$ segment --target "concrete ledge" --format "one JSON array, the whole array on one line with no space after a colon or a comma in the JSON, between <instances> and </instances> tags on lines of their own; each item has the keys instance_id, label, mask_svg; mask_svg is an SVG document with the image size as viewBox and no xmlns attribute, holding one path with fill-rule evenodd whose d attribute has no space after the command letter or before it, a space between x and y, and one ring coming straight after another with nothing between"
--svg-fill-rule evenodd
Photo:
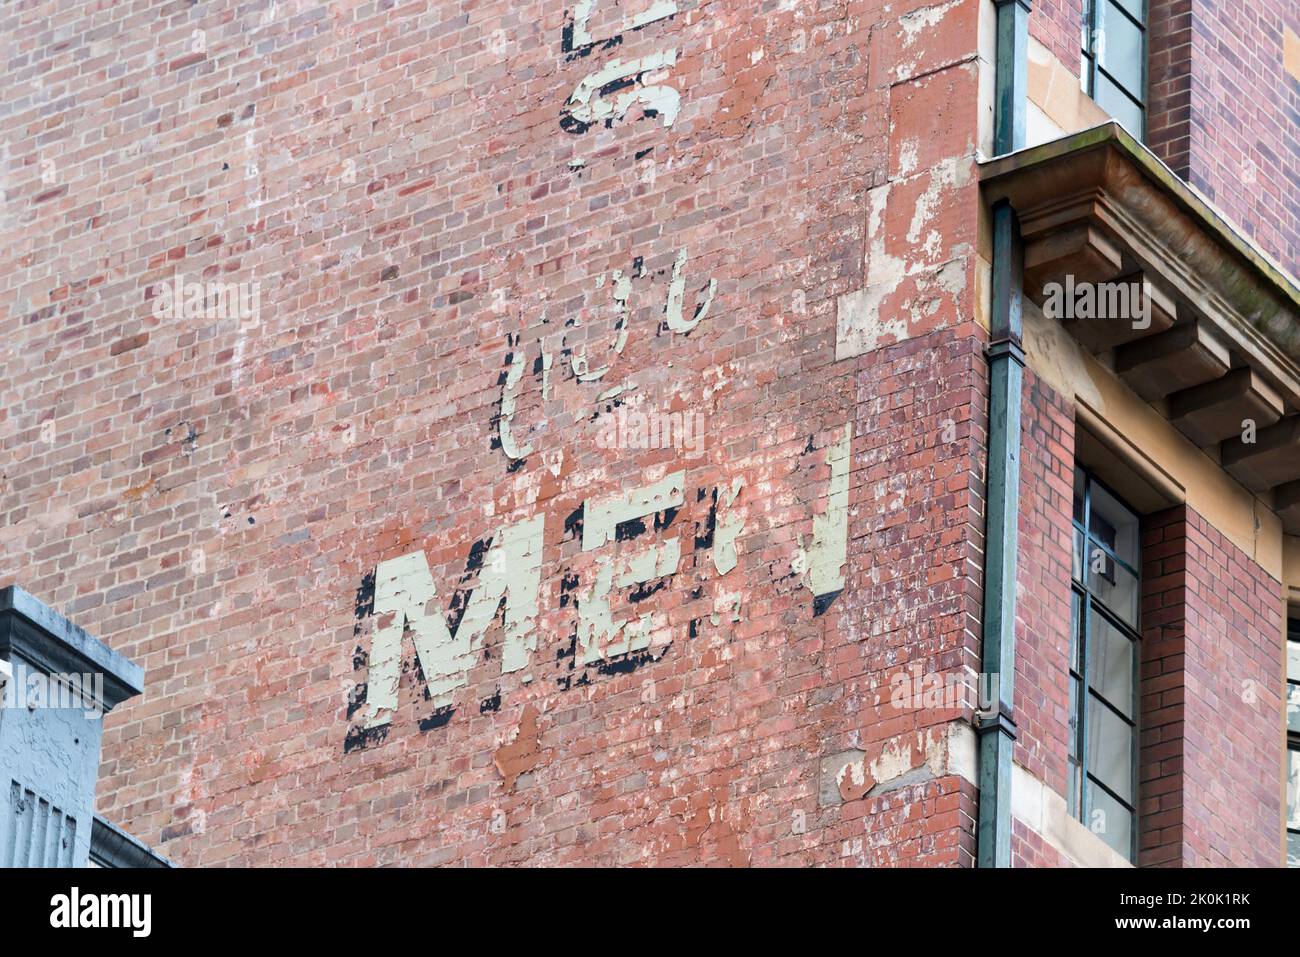
<instances>
[{"instance_id":1,"label":"concrete ledge","mask_svg":"<svg viewBox=\"0 0 1300 957\"><path fill-rule=\"evenodd\" d=\"M1272 506L1289 533L1300 535L1300 519L1291 507L1291 483L1300 482L1300 284L1117 123L1112 122L980 164L981 187L987 204L1010 202L1019 217L1024 244L1025 298L1042 305L1053 302L1052 315L1087 353L1112 356L1115 372L1196 446L1214 452L1253 493L1272 494ZM1076 288L1104 303L1074 312ZM1132 305L1134 288L1144 308ZM1271 427L1260 446L1255 437Z\"/></svg>"},{"instance_id":2,"label":"concrete ledge","mask_svg":"<svg viewBox=\"0 0 1300 957\"><path fill-rule=\"evenodd\" d=\"M1066 800L1019 765L1013 764L1012 779L1012 814L1037 833L1051 846L1078 867L1133 868L1133 864L1069 814Z\"/></svg>"},{"instance_id":3,"label":"concrete ledge","mask_svg":"<svg viewBox=\"0 0 1300 957\"><path fill-rule=\"evenodd\" d=\"M145 844L125 831L115 826L99 815L93 817L90 851L90 861L92 865L104 868L135 868L156 869L176 867L171 861L158 854Z\"/></svg>"},{"instance_id":4,"label":"concrete ledge","mask_svg":"<svg viewBox=\"0 0 1300 957\"><path fill-rule=\"evenodd\" d=\"M0 589L0 656L8 659L16 654L48 674L102 674L104 678L104 711L110 710L122 701L141 693L144 685L144 673L141 667L108 647L18 586L14 585Z\"/></svg>"}]
</instances>

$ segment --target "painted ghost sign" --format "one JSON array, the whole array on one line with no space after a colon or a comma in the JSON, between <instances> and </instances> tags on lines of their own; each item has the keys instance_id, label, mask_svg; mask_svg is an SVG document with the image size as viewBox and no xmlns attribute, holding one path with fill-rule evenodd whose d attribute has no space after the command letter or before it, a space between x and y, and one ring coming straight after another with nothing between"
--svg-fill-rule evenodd
<instances>
[{"instance_id":1,"label":"painted ghost sign","mask_svg":"<svg viewBox=\"0 0 1300 957\"><path fill-rule=\"evenodd\" d=\"M744 544L746 495L756 494L739 476L711 487L693 487L684 466L668 466L659 477L594 494L566 518L541 514L501 526L469 548L464 574L450 591L441 591L423 549L382 560L358 590L354 688L349 703L345 752L384 742L398 710L403 675L410 675L424 702L421 730L444 726L463 705L471 670L492 660L499 676L515 675L522 684L548 680L559 691L659 661L676 642L695 638L702 627L740 619L741 589L758 586L737 571ZM690 277L690 252L678 246L670 267L647 275L643 256L595 278L587 319L610 324L608 335L587 336L578 317L569 316L561 329L548 328L526 343L522 334L509 336L490 442L514 473L534 451L536 438L518 423L522 399L535 387L545 402L558 381L589 392L583 399L609 410L631 386L619 378L618 365L634 333L635 302L658 301L658 341L670 345L716 322L718 282L709 275ZM560 109L560 127L578 137L599 123L609 128L635 108L668 129L682 108L681 92L666 82L678 57L672 46L640 57L602 60L599 55L620 47L623 33L665 22L678 12L675 0L638 0L638 13L616 7L598 12L598 0L577 0L564 30L561 48L569 61L587 58L592 65ZM810 614L821 615L845 586L851 425L809 441L804 455L817 455L829 474L810 516L812 531L779 575L811 593ZM689 578L692 595L735 571L737 586L715 596L715 613L682 626L671 625L652 597ZM558 608L542 608L543 594L559 578ZM547 531L563 521L562 543L577 542L556 552ZM478 703L481 713L501 707L500 687L494 695ZM613 15L615 23L593 28L593 14ZM500 620L499 654L488 642Z\"/></svg>"},{"instance_id":2,"label":"painted ghost sign","mask_svg":"<svg viewBox=\"0 0 1300 957\"><path fill-rule=\"evenodd\" d=\"M639 58L611 60L582 79L569 97L561 114L561 126L570 133L580 135L599 122L610 127L635 105L639 105L646 116L660 118L664 127L673 125L679 110L681 95L676 88L649 78L659 77L676 65L677 49L669 48ZM590 33L590 20L597 7L597 0L577 0L571 19L564 29L562 47L570 59L589 56L597 46L609 49L619 46L624 30L636 30L676 15L677 6L674 0L657 0L640 13L626 17L615 33L597 42Z\"/></svg>"},{"instance_id":3,"label":"painted ghost sign","mask_svg":"<svg viewBox=\"0 0 1300 957\"><path fill-rule=\"evenodd\" d=\"M359 647L353 666L367 675L353 694L345 751L380 743L386 738L398 700L405 651L409 646L429 715L420 721L423 731L447 723L458 708L457 692L466 686L469 671L478 661L490 626L500 616L502 627L499 673L524 672L523 682L532 681L536 657L558 663L554 680L559 691L590 680L592 675L624 672L659 660L675 640L694 638L701 623L693 620L682 635L675 634L649 610L627 618L614 613L614 595L636 605L669 584L684 564L683 533L687 530L694 581L725 576L737 567L737 541L744 529L741 480L720 488L688 490L685 470L626 490L590 498L564 522L566 537L579 539L586 569L562 568L560 604L570 611L568 634L555 654L539 657L539 619L546 522L543 515L510 524L471 547L464 577L450 596L440 593L422 549L383 561L358 592L358 618L370 621L370 653ZM814 514L812 537L792 564L792 571L812 595L812 615L821 615L843 588L847 551L849 426L825 451L830 471L823 514ZM699 519L691 526L679 519L686 507L696 507ZM654 648L654 632L667 633Z\"/></svg>"}]
</instances>

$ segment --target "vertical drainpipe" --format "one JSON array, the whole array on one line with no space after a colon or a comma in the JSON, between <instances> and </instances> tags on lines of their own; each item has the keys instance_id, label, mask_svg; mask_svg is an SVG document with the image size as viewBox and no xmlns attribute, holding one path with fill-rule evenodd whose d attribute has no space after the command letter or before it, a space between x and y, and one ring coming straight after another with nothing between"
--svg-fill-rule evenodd
<instances>
[{"instance_id":1,"label":"vertical drainpipe","mask_svg":"<svg viewBox=\"0 0 1300 957\"><path fill-rule=\"evenodd\" d=\"M988 358L990 366L990 397L982 668L997 696L996 709L990 703L977 722L980 755L977 863L979 867L1009 867L1010 857L1012 753L1016 734L1013 711L1020 462L1022 389L1024 360L1021 317L1023 258L1018 216L1005 199L993 206L992 314ZM994 0L997 7L994 155L1001 155L1024 147L1027 106L1027 63L1029 0Z\"/></svg>"}]
</instances>

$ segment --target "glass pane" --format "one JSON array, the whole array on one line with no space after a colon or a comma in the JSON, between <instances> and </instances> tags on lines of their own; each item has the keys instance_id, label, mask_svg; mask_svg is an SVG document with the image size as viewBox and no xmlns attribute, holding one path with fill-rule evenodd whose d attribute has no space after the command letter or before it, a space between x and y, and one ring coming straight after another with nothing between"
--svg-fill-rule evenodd
<instances>
[{"instance_id":1,"label":"glass pane","mask_svg":"<svg viewBox=\"0 0 1300 957\"><path fill-rule=\"evenodd\" d=\"M1071 762L1077 762L1078 756L1078 729L1080 680L1070 677L1069 745L1068 754Z\"/></svg>"},{"instance_id":2,"label":"glass pane","mask_svg":"<svg viewBox=\"0 0 1300 957\"><path fill-rule=\"evenodd\" d=\"M1083 823L1115 850L1128 859L1131 853L1131 839L1132 817L1131 813L1100 788L1090 783L1087 789L1088 795L1088 806L1086 815Z\"/></svg>"},{"instance_id":3,"label":"glass pane","mask_svg":"<svg viewBox=\"0 0 1300 957\"><path fill-rule=\"evenodd\" d=\"M1289 641L1287 647L1287 678L1291 680L1300 682L1300 642L1293 641Z\"/></svg>"},{"instance_id":4,"label":"glass pane","mask_svg":"<svg viewBox=\"0 0 1300 957\"><path fill-rule=\"evenodd\" d=\"M1090 532L1093 538L1103 544L1124 562L1134 569L1139 568L1140 530L1138 517L1094 481L1091 485Z\"/></svg>"},{"instance_id":5,"label":"glass pane","mask_svg":"<svg viewBox=\"0 0 1300 957\"><path fill-rule=\"evenodd\" d=\"M1287 686L1287 727L1290 732L1300 733L1300 684L1289 684Z\"/></svg>"},{"instance_id":6,"label":"glass pane","mask_svg":"<svg viewBox=\"0 0 1300 957\"><path fill-rule=\"evenodd\" d=\"M1119 6L1128 11L1134 18L1140 22L1145 23L1145 5L1144 0L1115 0Z\"/></svg>"},{"instance_id":7,"label":"glass pane","mask_svg":"<svg viewBox=\"0 0 1300 957\"><path fill-rule=\"evenodd\" d=\"M1069 779L1067 783L1067 794L1068 810L1070 816L1077 819L1081 816L1079 812L1079 799L1081 776L1081 768L1072 758L1068 765L1068 771Z\"/></svg>"},{"instance_id":8,"label":"glass pane","mask_svg":"<svg viewBox=\"0 0 1300 957\"><path fill-rule=\"evenodd\" d=\"M1073 549L1072 572L1073 579L1082 583L1084 582L1083 567L1084 535L1077 528L1073 530Z\"/></svg>"},{"instance_id":9,"label":"glass pane","mask_svg":"<svg viewBox=\"0 0 1300 957\"><path fill-rule=\"evenodd\" d=\"M1096 76L1096 87L1092 97L1104 111L1117 120L1136 138L1143 139L1145 132L1143 110L1103 75L1099 71Z\"/></svg>"},{"instance_id":10,"label":"glass pane","mask_svg":"<svg viewBox=\"0 0 1300 957\"><path fill-rule=\"evenodd\" d=\"M1136 576L1118 564L1111 556L1094 544L1090 546L1089 569L1090 587L1094 595L1103 602L1106 607L1128 625L1136 630L1140 595Z\"/></svg>"},{"instance_id":11,"label":"glass pane","mask_svg":"<svg viewBox=\"0 0 1300 957\"><path fill-rule=\"evenodd\" d=\"M1300 834L1289 832L1287 835L1287 868L1300 868Z\"/></svg>"},{"instance_id":12,"label":"glass pane","mask_svg":"<svg viewBox=\"0 0 1300 957\"><path fill-rule=\"evenodd\" d=\"M1081 28L1080 37L1080 49L1085 52L1090 51L1089 35L1091 27L1092 17L1092 0L1082 0L1080 24Z\"/></svg>"},{"instance_id":13,"label":"glass pane","mask_svg":"<svg viewBox=\"0 0 1300 957\"><path fill-rule=\"evenodd\" d=\"M1293 749L1288 751L1289 766L1287 792L1287 802L1288 808L1287 827L1291 829L1300 829L1300 774L1300 750Z\"/></svg>"},{"instance_id":14,"label":"glass pane","mask_svg":"<svg viewBox=\"0 0 1300 957\"><path fill-rule=\"evenodd\" d=\"M1082 469L1076 467L1074 471L1073 506L1073 519L1082 526L1085 520L1084 513L1084 501L1086 481L1086 476Z\"/></svg>"},{"instance_id":15,"label":"glass pane","mask_svg":"<svg viewBox=\"0 0 1300 957\"><path fill-rule=\"evenodd\" d=\"M1142 30L1123 14L1111 8L1110 0L1104 5L1105 15L1100 38L1100 62L1119 84L1137 100L1145 100L1143 85L1144 49L1144 36Z\"/></svg>"},{"instance_id":16,"label":"glass pane","mask_svg":"<svg viewBox=\"0 0 1300 957\"><path fill-rule=\"evenodd\" d=\"M1116 794L1129 803L1133 802L1132 771L1133 751L1133 729L1094 696L1090 695L1088 700L1087 731L1087 767L1089 774L1099 779Z\"/></svg>"},{"instance_id":17,"label":"glass pane","mask_svg":"<svg viewBox=\"0 0 1300 957\"><path fill-rule=\"evenodd\" d=\"M1081 608L1082 600L1078 593L1072 592L1071 615L1071 628L1070 639L1071 643L1070 660L1070 667L1074 672L1082 674L1081 659Z\"/></svg>"},{"instance_id":18,"label":"glass pane","mask_svg":"<svg viewBox=\"0 0 1300 957\"><path fill-rule=\"evenodd\" d=\"M1089 636L1089 680L1091 687L1131 720L1133 716L1132 700L1134 687L1134 648L1132 640L1102 616L1094 613L1090 621Z\"/></svg>"}]
</instances>

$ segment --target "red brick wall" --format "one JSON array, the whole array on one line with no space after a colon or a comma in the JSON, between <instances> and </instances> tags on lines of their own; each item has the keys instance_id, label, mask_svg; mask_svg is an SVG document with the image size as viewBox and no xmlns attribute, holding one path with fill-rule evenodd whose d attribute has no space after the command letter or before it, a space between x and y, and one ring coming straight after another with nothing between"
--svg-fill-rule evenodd
<instances>
[{"instance_id":1,"label":"red brick wall","mask_svg":"<svg viewBox=\"0 0 1300 957\"><path fill-rule=\"evenodd\" d=\"M1191 165L1192 65L1194 44L1192 0L1148 0L1148 39L1149 47L1147 144L1176 173L1185 180L1189 178Z\"/></svg>"},{"instance_id":2,"label":"red brick wall","mask_svg":"<svg viewBox=\"0 0 1300 957\"><path fill-rule=\"evenodd\" d=\"M931 734L962 708L885 713L889 677L908 665L977 669L984 365L973 323L977 3L754 4L681 0L677 15L566 56L565 5L536 3L317 5L288 1L272 9L224 4L5 7L0 28L36 38L7 60L0 338L8 349L0 382L0 582L17 581L147 669L147 693L108 718L99 806L111 818L180 863L971 863L975 791L961 778L918 765L899 789L819 802L824 758ZM384 740L344 752L372 629L363 584L378 563L421 549L453 615L474 576L470 548L508 522L546 516L537 646L527 682L500 672L501 622L492 626L450 713L430 713L409 648L398 711ZM615 612L654 614L658 658L572 672L572 582L596 573L566 521L585 502L684 467L688 503L649 535L682 543L678 575L634 605L622 591ZM847 589L819 616L795 566L827 494L826 447L853 421ZM640 110L579 133L561 127L565 101L594 69L671 49L677 64L646 80L681 93L675 121ZM704 453L601 448L599 391L626 381L643 408L703 415ZM261 284L257 320L154 318L154 286L175 277ZM874 352L836 362L836 298L878 280L865 266L899 256L904 274L878 313L889 329ZM608 355L614 269L631 278L629 341L606 382L577 382L559 345ZM739 566L720 576L695 540L709 521L710 492L740 481ZM685 248L685 317L715 279L709 315L688 335L663 327L672 268ZM513 466L499 446L504 380L516 354L524 360L513 434L535 450ZM541 342L555 361L542 398Z\"/></svg>"},{"instance_id":3,"label":"red brick wall","mask_svg":"<svg viewBox=\"0 0 1300 957\"><path fill-rule=\"evenodd\" d=\"M1190 508L1178 507L1151 517L1144 529L1143 676L1141 711L1141 863L1193 866L1277 866L1281 860L1279 771L1284 757L1278 730L1282 712L1280 686L1283 601L1280 584Z\"/></svg>"},{"instance_id":4,"label":"red brick wall","mask_svg":"<svg viewBox=\"0 0 1300 957\"><path fill-rule=\"evenodd\" d=\"M1070 642L1072 509L1074 454L1074 415L1072 406L1028 368L1023 391L1018 580L1017 665L1015 716L1019 735L1014 759L1059 794L1066 794L1069 729L1069 691L1068 668Z\"/></svg>"},{"instance_id":5,"label":"red brick wall","mask_svg":"<svg viewBox=\"0 0 1300 957\"><path fill-rule=\"evenodd\" d=\"M1140 866L1275 866L1279 859L1280 803L1277 782L1283 756L1279 745L1282 592L1278 582L1191 509L1180 506L1144 518L1139 767ZM1014 760L1062 796L1066 793L1069 703L1068 668L1070 608L1070 515L1075 433L1073 407L1029 370L1025 372L1022 451L1016 717L1019 733ZM1017 822L1013 849L1015 866L1043 866L1056 852Z\"/></svg>"},{"instance_id":6,"label":"red brick wall","mask_svg":"<svg viewBox=\"0 0 1300 957\"><path fill-rule=\"evenodd\" d=\"M987 422L987 385L982 333L966 326L864 355L858 370L857 430L864 436L854 477L862 484L850 551L864 564L860 587L843 595L843 638L828 642L827 659L832 669L821 693L830 699L809 714L828 754L857 747L871 754L893 739L934 733L956 719L973 717L973 697L955 707L893 708L891 701L892 682L904 667L925 675L977 674L979 667L982 549L982 474ZM872 865L973 865L977 791L970 783L951 775L882 797L844 804L832 829L837 839L851 843L865 833ZM844 699L856 702L846 712Z\"/></svg>"},{"instance_id":7,"label":"red brick wall","mask_svg":"<svg viewBox=\"0 0 1300 957\"><path fill-rule=\"evenodd\" d=\"M1063 64L1078 73L1080 58L1080 38L1082 7L1082 0L1033 0L1029 23L1031 36L1040 42Z\"/></svg>"},{"instance_id":8,"label":"red brick wall","mask_svg":"<svg viewBox=\"0 0 1300 957\"><path fill-rule=\"evenodd\" d=\"M1022 821L1014 819L1012 823L1012 854L1013 866L1031 868L1058 868L1076 866L1073 862Z\"/></svg>"},{"instance_id":9,"label":"red brick wall","mask_svg":"<svg viewBox=\"0 0 1300 957\"><path fill-rule=\"evenodd\" d=\"M1223 0L1148 0L1148 146L1180 176L1202 191L1224 214L1294 275L1300 272L1300 80L1287 72L1283 65L1284 29L1300 34L1300 8L1290 0L1262 0L1256 3L1236 3ZM1029 31L1076 75L1080 66L1079 42L1081 7L1079 0L1035 0Z\"/></svg>"},{"instance_id":10,"label":"red brick wall","mask_svg":"<svg viewBox=\"0 0 1300 957\"><path fill-rule=\"evenodd\" d=\"M1182 176L1212 200L1224 213L1294 275L1300 272L1300 81L1284 69L1284 29L1300 34L1300 8L1291 0L1261 0L1251 3L1231 3L1220 0L1151 0L1151 112L1149 117L1152 149Z\"/></svg>"},{"instance_id":11,"label":"red brick wall","mask_svg":"<svg viewBox=\"0 0 1300 957\"><path fill-rule=\"evenodd\" d=\"M1142 544L1141 681L1139 700L1139 865L1144 866L1170 866L1182 862L1184 841L1183 816L1185 725L1185 689L1187 562L1186 507L1179 506L1143 518Z\"/></svg>"}]
</instances>

